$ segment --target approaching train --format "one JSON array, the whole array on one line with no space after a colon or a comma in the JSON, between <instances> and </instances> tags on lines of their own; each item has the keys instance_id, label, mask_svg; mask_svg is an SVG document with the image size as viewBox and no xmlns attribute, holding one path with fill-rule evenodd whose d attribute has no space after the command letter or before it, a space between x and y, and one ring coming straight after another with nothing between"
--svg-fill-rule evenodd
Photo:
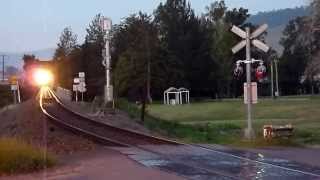
<instances>
[{"instance_id":1,"label":"approaching train","mask_svg":"<svg viewBox=\"0 0 320 180\"><path fill-rule=\"evenodd\" d=\"M53 74L55 67L54 62L52 61L46 61L34 60L32 61L27 62L29 63L25 63L23 68L24 70L21 77L19 81L20 88L22 99L25 100L30 98L36 95L39 90L40 86L53 86L54 82L54 78Z\"/></svg>"}]
</instances>

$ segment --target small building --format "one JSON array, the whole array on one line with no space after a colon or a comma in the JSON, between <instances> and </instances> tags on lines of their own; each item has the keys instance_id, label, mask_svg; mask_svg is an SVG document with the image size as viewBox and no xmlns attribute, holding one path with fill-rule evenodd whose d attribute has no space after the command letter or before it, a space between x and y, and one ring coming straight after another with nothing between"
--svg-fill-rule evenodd
<instances>
[{"instance_id":1,"label":"small building","mask_svg":"<svg viewBox=\"0 0 320 180\"><path fill-rule=\"evenodd\" d=\"M188 89L182 87L178 89L174 87L171 87L164 91L164 104L170 105L183 104L189 104L190 102L190 93Z\"/></svg>"}]
</instances>

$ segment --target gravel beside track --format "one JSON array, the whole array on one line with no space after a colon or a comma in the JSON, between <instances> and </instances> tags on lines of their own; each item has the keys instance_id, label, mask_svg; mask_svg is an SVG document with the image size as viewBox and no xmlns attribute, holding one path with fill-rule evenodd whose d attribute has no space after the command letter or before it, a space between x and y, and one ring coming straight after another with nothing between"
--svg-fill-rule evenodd
<instances>
[{"instance_id":1,"label":"gravel beside track","mask_svg":"<svg viewBox=\"0 0 320 180\"><path fill-rule=\"evenodd\" d=\"M93 134L99 137L104 137L107 139L111 139L120 144L131 146L144 145L149 145L154 144L152 145L171 144L179 144L168 140L162 139L147 135L123 129L92 120L75 113L71 111L58 102L58 99L52 95L55 99L48 101L43 101L42 107L46 111L44 112L51 116L49 118L53 119L57 119L61 122L68 124L70 130L70 127L74 127L76 129L80 129L86 132L90 132L92 137Z\"/></svg>"}]
</instances>

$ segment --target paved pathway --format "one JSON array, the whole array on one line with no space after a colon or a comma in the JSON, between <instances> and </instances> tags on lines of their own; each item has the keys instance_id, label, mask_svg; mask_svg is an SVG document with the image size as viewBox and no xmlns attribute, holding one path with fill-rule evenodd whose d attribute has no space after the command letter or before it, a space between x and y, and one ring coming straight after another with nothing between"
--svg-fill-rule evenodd
<instances>
[{"instance_id":1,"label":"paved pathway","mask_svg":"<svg viewBox=\"0 0 320 180\"><path fill-rule=\"evenodd\" d=\"M221 180L238 179L249 180L253 179L270 180L290 180L294 179L299 180L316 180L320 179L320 168L318 167L278 158L271 158L255 153L246 151L215 149L214 147L210 147L211 149L193 146L169 146L163 145L161 146L142 146L145 150L133 148L116 148L118 150L146 166L160 169L166 171L172 172L192 180Z\"/></svg>"},{"instance_id":2,"label":"paved pathway","mask_svg":"<svg viewBox=\"0 0 320 180\"><path fill-rule=\"evenodd\" d=\"M72 155L64 160L63 166L49 171L40 173L10 177L4 177L0 178L0 180L183 180L183 178L171 173L162 171L152 168L144 166L115 151L104 148L101 148L95 152L85 153L81 153L76 155Z\"/></svg>"},{"instance_id":3,"label":"paved pathway","mask_svg":"<svg viewBox=\"0 0 320 180\"><path fill-rule=\"evenodd\" d=\"M218 146L206 145L209 149L193 146L175 146L165 145L157 146L149 145L140 147L143 149L133 148L121 148L117 147L111 148L101 147L93 152L78 153L78 154L64 157L63 166L45 172L20 176L0 178L0 180L29 180L33 179L46 180L139 180L180 180L184 179L199 180L229 180L240 179L283 180L315 180L320 179L320 167L314 166L285 159L266 156L258 153L240 150L235 150ZM316 160L320 157L314 157Z\"/></svg>"}]
</instances>

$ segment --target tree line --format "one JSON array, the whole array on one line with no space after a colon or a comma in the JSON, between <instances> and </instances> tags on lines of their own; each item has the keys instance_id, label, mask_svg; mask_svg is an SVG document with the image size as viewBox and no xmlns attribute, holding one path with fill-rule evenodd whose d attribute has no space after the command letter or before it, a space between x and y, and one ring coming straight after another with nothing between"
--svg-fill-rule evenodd
<instances>
[{"instance_id":1,"label":"tree line","mask_svg":"<svg viewBox=\"0 0 320 180\"><path fill-rule=\"evenodd\" d=\"M306 93L310 94L319 93L320 81L320 50L320 0L313 0L310 5L311 11L311 15L307 16L298 17L290 21L283 32L283 36L280 42L284 49L283 55L280 60L280 72L282 92L289 95Z\"/></svg>"},{"instance_id":2,"label":"tree line","mask_svg":"<svg viewBox=\"0 0 320 180\"><path fill-rule=\"evenodd\" d=\"M162 96L163 91L170 87L184 87L190 89L192 96L197 98L206 97L214 98L235 97L242 95L242 85L245 80L244 75L234 76L235 62L245 58L245 50L235 55L230 50L240 39L229 31L233 24L242 28L249 26L253 29L259 25L246 23L250 15L246 8L237 8L229 9L223 0L214 2L207 6L201 15L196 15L190 4L187 0L168 0L158 5L152 14L138 12L123 19L119 24L113 25L111 43L112 69L112 83L115 88L114 92L117 97L126 97L132 100L141 100L145 97L149 102ZM103 94L105 79L105 71L102 65L102 50L104 46L104 32L100 25L101 14L97 14L86 30L87 32L84 43L80 45L77 42L77 37L70 27L65 28L62 33L54 57L58 68L57 79L59 85L71 89L74 78L80 70L86 73L88 97L92 97ZM281 43L285 49L282 57L277 57L276 52L272 50L266 54L254 48L252 55L254 59L263 59L268 66L274 59L280 59L280 80L281 94L293 94L301 91L301 77L305 76L307 80L312 79L315 72L311 63L316 63L315 59L320 42L315 38L319 36L319 31L312 31L312 40L308 40L307 25L316 26L319 14L314 12L312 17L300 17L291 21L286 28ZM270 78L259 84L262 88L261 93L266 95L269 90ZM319 3L315 0L311 5L316 8Z\"/></svg>"}]
</instances>

